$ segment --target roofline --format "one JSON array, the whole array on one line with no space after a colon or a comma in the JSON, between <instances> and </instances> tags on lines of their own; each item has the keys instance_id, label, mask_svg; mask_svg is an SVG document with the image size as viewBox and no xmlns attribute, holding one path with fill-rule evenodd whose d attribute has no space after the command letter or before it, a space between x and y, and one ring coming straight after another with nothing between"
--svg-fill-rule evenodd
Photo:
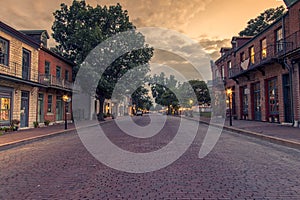
<instances>
[{"instance_id":1,"label":"roofline","mask_svg":"<svg viewBox=\"0 0 300 200\"><path fill-rule=\"evenodd\" d=\"M52 55L52 56L56 56L55 57L60 59L67 63L73 67L77 65L76 64L69 60L58 54L43 46L41 46L41 50L42 50Z\"/></svg>"},{"instance_id":2,"label":"roofline","mask_svg":"<svg viewBox=\"0 0 300 200\"><path fill-rule=\"evenodd\" d=\"M12 35L20 40L25 43L37 49L40 47L40 44L39 44L32 39L28 36L15 29L1 21L0 22L0 29L1 29L5 32L10 35Z\"/></svg>"},{"instance_id":3,"label":"roofline","mask_svg":"<svg viewBox=\"0 0 300 200\"><path fill-rule=\"evenodd\" d=\"M32 29L34 30L19 30L19 32L21 32L25 34L27 34L24 32L33 32L37 31L46 32L46 35L49 40L50 38L50 37L47 30L36 30ZM29 34L33 34L36 35L34 34L39 35L37 33L27 33Z\"/></svg>"},{"instance_id":4,"label":"roofline","mask_svg":"<svg viewBox=\"0 0 300 200\"><path fill-rule=\"evenodd\" d=\"M251 39L241 46L234 50L236 51L236 52L240 50L242 48L246 46L250 43L256 39L268 30L274 26L280 21L284 19L288 14L288 12L286 12L283 16L279 18L267 27L265 29L254 36L252 36L252 39Z\"/></svg>"}]
</instances>

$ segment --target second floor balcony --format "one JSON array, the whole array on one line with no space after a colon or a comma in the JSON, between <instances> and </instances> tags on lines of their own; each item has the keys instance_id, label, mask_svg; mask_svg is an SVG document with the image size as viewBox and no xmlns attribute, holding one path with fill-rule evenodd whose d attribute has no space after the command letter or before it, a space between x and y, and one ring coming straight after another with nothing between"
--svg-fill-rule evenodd
<instances>
[{"instance_id":1,"label":"second floor balcony","mask_svg":"<svg viewBox=\"0 0 300 200\"><path fill-rule=\"evenodd\" d=\"M34 69L30 68L32 67L27 65L14 62L3 62L5 61L0 59L0 74L4 77L8 79L13 79L17 78L17 79L25 81L38 82L38 71Z\"/></svg>"},{"instance_id":2,"label":"second floor balcony","mask_svg":"<svg viewBox=\"0 0 300 200\"><path fill-rule=\"evenodd\" d=\"M294 53L294 52L298 52L300 48L300 31L298 31L288 36L284 39L275 43L274 45L269 45L265 48L264 48L260 51L256 52L251 55L246 56L244 60L238 63L228 70L228 78L234 78L254 69L263 72L262 67L273 64L273 63L278 62L284 58Z\"/></svg>"},{"instance_id":3,"label":"second floor balcony","mask_svg":"<svg viewBox=\"0 0 300 200\"><path fill-rule=\"evenodd\" d=\"M67 81L66 80L59 77L53 76L55 75L44 74L40 74L39 77L39 81L40 83L48 86L49 87L58 88L62 88L70 90L72 89L73 85L71 82Z\"/></svg>"}]
</instances>

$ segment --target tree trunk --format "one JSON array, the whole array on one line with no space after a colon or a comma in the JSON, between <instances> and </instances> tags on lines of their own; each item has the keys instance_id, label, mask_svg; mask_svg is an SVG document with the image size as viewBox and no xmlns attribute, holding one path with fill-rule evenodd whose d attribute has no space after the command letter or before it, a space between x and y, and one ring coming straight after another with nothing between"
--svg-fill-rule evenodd
<instances>
[{"instance_id":1,"label":"tree trunk","mask_svg":"<svg viewBox=\"0 0 300 200\"><path fill-rule=\"evenodd\" d=\"M104 104L105 98L101 97L99 98L99 102L100 106L99 104L100 109L99 107L99 112L97 116L98 116L98 121L105 121L103 112L104 108Z\"/></svg>"}]
</instances>

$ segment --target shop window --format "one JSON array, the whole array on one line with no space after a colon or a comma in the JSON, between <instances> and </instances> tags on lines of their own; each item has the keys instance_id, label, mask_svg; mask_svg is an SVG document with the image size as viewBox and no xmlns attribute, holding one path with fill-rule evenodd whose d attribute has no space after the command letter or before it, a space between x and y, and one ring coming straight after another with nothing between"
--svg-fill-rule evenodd
<instances>
[{"instance_id":1,"label":"shop window","mask_svg":"<svg viewBox=\"0 0 300 200\"><path fill-rule=\"evenodd\" d=\"M0 120L1 124L4 123L8 123L10 122L11 110L11 99L7 97L0 97Z\"/></svg>"}]
</instances>

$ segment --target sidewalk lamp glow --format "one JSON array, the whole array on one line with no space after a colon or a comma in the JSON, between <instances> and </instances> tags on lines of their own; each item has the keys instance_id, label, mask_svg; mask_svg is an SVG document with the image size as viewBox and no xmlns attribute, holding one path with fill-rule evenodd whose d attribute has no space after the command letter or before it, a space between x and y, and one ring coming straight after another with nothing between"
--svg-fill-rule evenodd
<instances>
[{"instance_id":1,"label":"sidewalk lamp glow","mask_svg":"<svg viewBox=\"0 0 300 200\"><path fill-rule=\"evenodd\" d=\"M228 97L229 109L229 125L232 126L232 108L231 104L232 90L231 88L227 89L226 92Z\"/></svg>"},{"instance_id":2,"label":"sidewalk lamp glow","mask_svg":"<svg viewBox=\"0 0 300 200\"><path fill-rule=\"evenodd\" d=\"M65 131L68 127L67 126L67 103L71 102L71 97L70 97L67 95L63 95L62 99L65 103Z\"/></svg>"}]
</instances>

